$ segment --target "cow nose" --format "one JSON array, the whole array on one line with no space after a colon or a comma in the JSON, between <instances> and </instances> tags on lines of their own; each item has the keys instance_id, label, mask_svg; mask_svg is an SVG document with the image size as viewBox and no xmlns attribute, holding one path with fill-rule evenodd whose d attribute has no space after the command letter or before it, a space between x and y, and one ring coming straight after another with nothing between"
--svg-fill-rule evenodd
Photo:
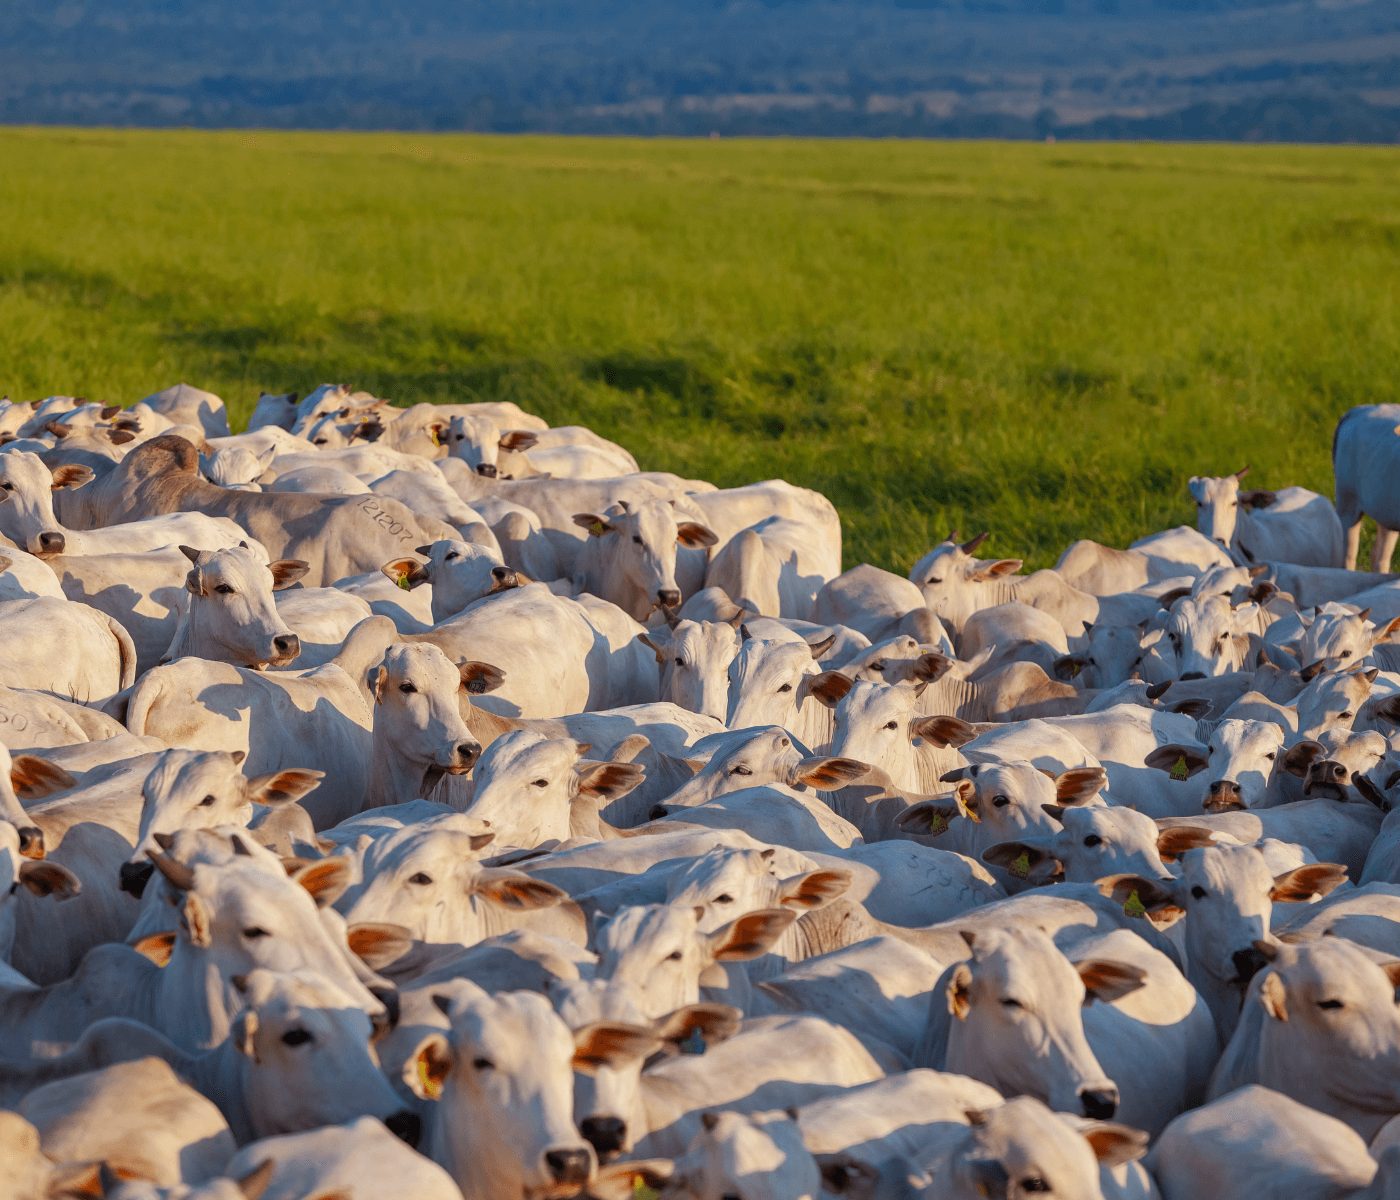
<instances>
[{"instance_id":1,"label":"cow nose","mask_svg":"<svg viewBox=\"0 0 1400 1200\"><path fill-rule=\"evenodd\" d=\"M458 744L455 752L459 763L464 766L470 766L481 752L481 746L475 742L464 742Z\"/></svg>"},{"instance_id":2,"label":"cow nose","mask_svg":"<svg viewBox=\"0 0 1400 1200\"><path fill-rule=\"evenodd\" d=\"M1180 677L1180 681L1188 681L1201 680L1205 678L1204 673L1199 671L1185 672Z\"/></svg>"},{"instance_id":3,"label":"cow nose","mask_svg":"<svg viewBox=\"0 0 1400 1200\"><path fill-rule=\"evenodd\" d=\"M1238 782L1231 780L1216 780L1209 785L1209 792L1212 797L1232 795L1238 797L1241 793L1241 787Z\"/></svg>"},{"instance_id":4,"label":"cow nose","mask_svg":"<svg viewBox=\"0 0 1400 1200\"><path fill-rule=\"evenodd\" d=\"M54 555L63 553L66 546L66 539L63 533L50 531L40 533L37 538L38 548L38 553L44 555Z\"/></svg>"},{"instance_id":5,"label":"cow nose","mask_svg":"<svg viewBox=\"0 0 1400 1200\"><path fill-rule=\"evenodd\" d=\"M627 1125L620 1119L615 1117L587 1117L581 1121L579 1127L581 1134L594 1148L600 1161L620 1153L624 1146Z\"/></svg>"},{"instance_id":6,"label":"cow nose","mask_svg":"<svg viewBox=\"0 0 1400 1200\"><path fill-rule=\"evenodd\" d=\"M278 655L288 660L294 659L300 654L301 646L298 636L294 634L277 635L273 639L273 646Z\"/></svg>"},{"instance_id":7,"label":"cow nose","mask_svg":"<svg viewBox=\"0 0 1400 1200\"><path fill-rule=\"evenodd\" d=\"M154 871L154 864L148 861L139 863L133 862L122 863L119 872L120 890L137 898L141 897Z\"/></svg>"},{"instance_id":8,"label":"cow nose","mask_svg":"<svg viewBox=\"0 0 1400 1200\"><path fill-rule=\"evenodd\" d=\"M592 1157L588 1150L582 1149L548 1150L544 1156L548 1168L555 1181L564 1184L580 1185L587 1183L592 1171Z\"/></svg>"},{"instance_id":9,"label":"cow nose","mask_svg":"<svg viewBox=\"0 0 1400 1200\"><path fill-rule=\"evenodd\" d=\"M405 1110L394 1114L384 1120L384 1124L393 1134L412 1148L417 1148L421 1135L422 1122L420 1116L416 1113Z\"/></svg>"},{"instance_id":10,"label":"cow nose","mask_svg":"<svg viewBox=\"0 0 1400 1200\"><path fill-rule=\"evenodd\" d=\"M386 1033L397 1026L400 1016L400 998L397 988L381 985L369 987L369 991L383 1006L383 1012L371 1016L372 1026L376 1035Z\"/></svg>"},{"instance_id":11,"label":"cow nose","mask_svg":"<svg viewBox=\"0 0 1400 1200\"><path fill-rule=\"evenodd\" d=\"M657 594L658 601L661 606L665 608L675 608L679 606L681 599L679 591L674 589L660 589Z\"/></svg>"},{"instance_id":12,"label":"cow nose","mask_svg":"<svg viewBox=\"0 0 1400 1200\"><path fill-rule=\"evenodd\" d=\"M493 464L488 464L484 463L478 465L476 469L478 474L484 477L491 478L497 477L497 467Z\"/></svg>"},{"instance_id":13,"label":"cow nose","mask_svg":"<svg viewBox=\"0 0 1400 1200\"><path fill-rule=\"evenodd\" d=\"M1082 1112L1085 1117L1093 1119L1106 1120L1114 1116L1117 1106L1117 1096L1111 1092L1104 1090L1087 1090L1080 1093Z\"/></svg>"},{"instance_id":14,"label":"cow nose","mask_svg":"<svg viewBox=\"0 0 1400 1200\"><path fill-rule=\"evenodd\" d=\"M1232 960L1235 967L1237 979L1240 983L1248 982L1256 973L1267 965L1267 961L1257 948L1252 947L1232 953Z\"/></svg>"}]
</instances>

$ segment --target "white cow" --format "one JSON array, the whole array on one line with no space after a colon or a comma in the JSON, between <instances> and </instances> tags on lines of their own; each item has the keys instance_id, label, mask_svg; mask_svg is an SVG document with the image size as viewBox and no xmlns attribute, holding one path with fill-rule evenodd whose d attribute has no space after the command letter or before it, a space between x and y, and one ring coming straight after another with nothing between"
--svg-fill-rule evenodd
<instances>
[{"instance_id":1,"label":"white cow","mask_svg":"<svg viewBox=\"0 0 1400 1200\"><path fill-rule=\"evenodd\" d=\"M1400 405L1382 404L1352 408L1340 420L1333 438L1332 458L1336 484L1336 511L1347 536L1343 565L1349 570L1356 568L1362 517L1370 515L1378 526L1372 554L1372 571L1388 573L1400 525L1400 500L1394 488L1400 452L1395 429L1400 425Z\"/></svg>"},{"instance_id":2,"label":"white cow","mask_svg":"<svg viewBox=\"0 0 1400 1200\"><path fill-rule=\"evenodd\" d=\"M1240 491L1240 481L1250 472L1247 466L1234 474L1222 477L1191 477L1188 487L1197 508L1197 526L1200 532L1227 550L1241 563L1281 562L1324 567L1342 566L1345 536L1336 510L1326 498L1301 487L1289 487L1276 491Z\"/></svg>"}]
</instances>

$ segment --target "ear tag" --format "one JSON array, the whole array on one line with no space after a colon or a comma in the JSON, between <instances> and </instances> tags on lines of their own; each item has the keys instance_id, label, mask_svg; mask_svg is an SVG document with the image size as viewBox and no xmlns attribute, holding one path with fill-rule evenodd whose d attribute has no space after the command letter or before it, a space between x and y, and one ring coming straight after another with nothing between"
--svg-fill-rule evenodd
<instances>
[{"instance_id":1,"label":"ear tag","mask_svg":"<svg viewBox=\"0 0 1400 1200\"><path fill-rule=\"evenodd\" d=\"M1185 781L1189 776L1189 767L1184 755L1181 755L1172 766L1169 773L1171 779L1178 781Z\"/></svg>"},{"instance_id":2,"label":"ear tag","mask_svg":"<svg viewBox=\"0 0 1400 1200\"><path fill-rule=\"evenodd\" d=\"M632 1192L632 1200L659 1200L660 1192L650 1187L642 1174L638 1174L633 1177Z\"/></svg>"},{"instance_id":3,"label":"ear tag","mask_svg":"<svg viewBox=\"0 0 1400 1200\"><path fill-rule=\"evenodd\" d=\"M1137 918L1145 916L1147 910L1141 901L1137 890L1133 890L1123 905L1123 910L1126 916Z\"/></svg>"},{"instance_id":4,"label":"ear tag","mask_svg":"<svg viewBox=\"0 0 1400 1200\"><path fill-rule=\"evenodd\" d=\"M706 1049L706 1043L701 1029L697 1027L692 1029L686 1038L678 1044L681 1053L687 1055L702 1055Z\"/></svg>"},{"instance_id":5,"label":"ear tag","mask_svg":"<svg viewBox=\"0 0 1400 1200\"><path fill-rule=\"evenodd\" d=\"M432 443L435 446L440 446L442 443L439 433L436 427L430 427L429 431Z\"/></svg>"},{"instance_id":6,"label":"ear tag","mask_svg":"<svg viewBox=\"0 0 1400 1200\"><path fill-rule=\"evenodd\" d=\"M408 573L404 572L398 576L397 582L397 586L403 590L411 590L410 586Z\"/></svg>"},{"instance_id":7,"label":"ear tag","mask_svg":"<svg viewBox=\"0 0 1400 1200\"><path fill-rule=\"evenodd\" d=\"M940 811L935 810L931 813L929 825L929 836L941 835L947 830L949 823L947 816Z\"/></svg>"},{"instance_id":8,"label":"ear tag","mask_svg":"<svg viewBox=\"0 0 1400 1200\"><path fill-rule=\"evenodd\" d=\"M594 521L589 528L591 533L596 536L601 536L605 531L605 524L601 521Z\"/></svg>"},{"instance_id":9,"label":"ear tag","mask_svg":"<svg viewBox=\"0 0 1400 1200\"><path fill-rule=\"evenodd\" d=\"M1082 672L1082 665L1076 661L1069 666L1068 671L1070 678L1076 678Z\"/></svg>"},{"instance_id":10,"label":"ear tag","mask_svg":"<svg viewBox=\"0 0 1400 1200\"><path fill-rule=\"evenodd\" d=\"M1009 872L1016 877L1022 879L1028 878L1030 871L1030 861L1028 852L1024 851L1009 865Z\"/></svg>"},{"instance_id":11,"label":"ear tag","mask_svg":"<svg viewBox=\"0 0 1400 1200\"><path fill-rule=\"evenodd\" d=\"M442 1092L442 1084L431 1076L426 1058L421 1055L417 1061L417 1071L424 1095L433 1100L439 1099Z\"/></svg>"}]
</instances>

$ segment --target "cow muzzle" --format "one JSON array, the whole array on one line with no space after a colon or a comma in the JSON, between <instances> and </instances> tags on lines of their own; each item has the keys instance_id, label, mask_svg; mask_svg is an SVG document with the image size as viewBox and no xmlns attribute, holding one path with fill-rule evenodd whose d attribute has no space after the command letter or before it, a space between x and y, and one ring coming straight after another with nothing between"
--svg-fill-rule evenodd
<instances>
[{"instance_id":1,"label":"cow muzzle","mask_svg":"<svg viewBox=\"0 0 1400 1200\"><path fill-rule=\"evenodd\" d=\"M291 633L274 636L272 640L273 655L269 661L274 665L283 665L291 662L301 654L301 645L298 635Z\"/></svg>"},{"instance_id":2,"label":"cow muzzle","mask_svg":"<svg viewBox=\"0 0 1400 1200\"><path fill-rule=\"evenodd\" d=\"M1090 1089L1081 1092L1079 1097L1081 1105L1082 1115L1090 1119L1105 1120L1111 1119L1117 1111L1118 1099L1116 1090L1098 1089Z\"/></svg>"},{"instance_id":3,"label":"cow muzzle","mask_svg":"<svg viewBox=\"0 0 1400 1200\"><path fill-rule=\"evenodd\" d=\"M66 539L64 533L53 531L47 531L39 534L35 540L36 548L34 552L37 557L47 557L61 555L66 549Z\"/></svg>"},{"instance_id":4,"label":"cow muzzle","mask_svg":"<svg viewBox=\"0 0 1400 1200\"><path fill-rule=\"evenodd\" d=\"M1349 773L1343 764L1334 760L1323 760L1310 765L1303 790L1306 797L1323 796L1338 800L1344 799Z\"/></svg>"},{"instance_id":5,"label":"cow muzzle","mask_svg":"<svg viewBox=\"0 0 1400 1200\"><path fill-rule=\"evenodd\" d=\"M45 857L45 840L42 830L34 826L26 826L18 828L19 844L19 851L22 857L33 859L41 859Z\"/></svg>"},{"instance_id":6,"label":"cow muzzle","mask_svg":"<svg viewBox=\"0 0 1400 1200\"><path fill-rule=\"evenodd\" d=\"M479 475L488 478L496 478L498 474L497 465L484 463L478 465L476 470Z\"/></svg>"},{"instance_id":7,"label":"cow muzzle","mask_svg":"<svg viewBox=\"0 0 1400 1200\"><path fill-rule=\"evenodd\" d=\"M1241 785L1234 780L1217 780L1210 784L1203 806L1206 812L1220 812L1244 809Z\"/></svg>"},{"instance_id":8,"label":"cow muzzle","mask_svg":"<svg viewBox=\"0 0 1400 1200\"><path fill-rule=\"evenodd\" d=\"M681 602L681 596L679 591L675 589L660 589L657 593L657 599L658 603L662 608L669 609L677 608Z\"/></svg>"},{"instance_id":9,"label":"cow muzzle","mask_svg":"<svg viewBox=\"0 0 1400 1200\"><path fill-rule=\"evenodd\" d=\"M544 1158L548 1174L556 1183L580 1186L587 1183L593 1173L593 1155L588 1149L551 1149L545 1153Z\"/></svg>"},{"instance_id":10,"label":"cow muzzle","mask_svg":"<svg viewBox=\"0 0 1400 1200\"><path fill-rule=\"evenodd\" d=\"M119 869L120 890L138 899L142 897L155 868L153 862L124 862Z\"/></svg>"},{"instance_id":11,"label":"cow muzzle","mask_svg":"<svg viewBox=\"0 0 1400 1200\"><path fill-rule=\"evenodd\" d=\"M452 751L450 764L445 769L448 774L459 775L468 773L472 768L482 752L481 746L476 741L465 741L456 745Z\"/></svg>"},{"instance_id":12,"label":"cow muzzle","mask_svg":"<svg viewBox=\"0 0 1400 1200\"><path fill-rule=\"evenodd\" d=\"M600 1162L608 1161L620 1154L625 1147L627 1128L626 1123L617 1117L606 1117L592 1116L583 1119L579 1124L579 1131L594 1148Z\"/></svg>"}]
</instances>

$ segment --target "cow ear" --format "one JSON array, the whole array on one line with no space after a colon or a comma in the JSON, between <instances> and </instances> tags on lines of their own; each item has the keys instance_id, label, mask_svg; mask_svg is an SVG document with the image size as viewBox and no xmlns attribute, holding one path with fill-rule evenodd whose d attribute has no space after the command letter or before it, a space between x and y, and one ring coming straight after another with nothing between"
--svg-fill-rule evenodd
<instances>
[{"instance_id":1,"label":"cow ear","mask_svg":"<svg viewBox=\"0 0 1400 1200\"><path fill-rule=\"evenodd\" d=\"M759 957L768 952L798 916L793 910L784 908L770 908L757 910L737 919L708 935L706 941L712 960L716 962L747 961Z\"/></svg>"},{"instance_id":2,"label":"cow ear","mask_svg":"<svg viewBox=\"0 0 1400 1200\"><path fill-rule=\"evenodd\" d=\"M911 733L934 746L941 748L958 748L973 740L978 735L975 727L959 718L951 716L929 716L919 718L912 722L910 728Z\"/></svg>"},{"instance_id":3,"label":"cow ear","mask_svg":"<svg viewBox=\"0 0 1400 1200\"><path fill-rule=\"evenodd\" d=\"M946 997L949 1011L957 1020L965 1020L970 1010L970 989L972 981L972 970L966 962L960 962L953 968L946 986Z\"/></svg>"},{"instance_id":4,"label":"cow ear","mask_svg":"<svg viewBox=\"0 0 1400 1200\"><path fill-rule=\"evenodd\" d=\"M1275 492L1267 490L1255 490L1246 492L1240 492L1239 501L1242 505L1251 509L1263 509L1273 506L1277 500L1277 496Z\"/></svg>"},{"instance_id":5,"label":"cow ear","mask_svg":"<svg viewBox=\"0 0 1400 1200\"><path fill-rule=\"evenodd\" d=\"M601 1165L593 1182L589 1184L584 1194L591 1200L636 1200L640 1197L656 1197L671 1183L681 1183L681 1177L675 1173L674 1164L670 1159L628 1160L627 1161Z\"/></svg>"},{"instance_id":6,"label":"cow ear","mask_svg":"<svg viewBox=\"0 0 1400 1200\"><path fill-rule=\"evenodd\" d=\"M527 450L538 443L538 435L532 431L518 430L504 432L499 440L498 445L500 450L519 452Z\"/></svg>"},{"instance_id":7,"label":"cow ear","mask_svg":"<svg viewBox=\"0 0 1400 1200\"><path fill-rule=\"evenodd\" d=\"M1116 1000L1141 988L1146 982L1146 972L1136 965L1103 959L1089 959L1074 964L1086 989L1085 1004L1091 1003L1095 999L1106 1002Z\"/></svg>"},{"instance_id":8,"label":"cow ear","mask_svg":"<svg viewBox=\"0 0 1400 1200\"><path fill-rule=\"evenodd\" d=\"M345 859L337 857L325 859L298 867L291 874L291 878L305 889L315 902L318 908L327 908L342 896L351 882L349 866Z\"/></svg>"},{"instance_id":9,"label":"cow ear","mask_svg":"<svg viewBox=\"0 0 1400 1200\"><path fill-rule=\"evenodd\" d=\"M471 694L484 694L498 689L505 682L506 676L504 672L491 664L475 661L467 661L458 665L462 689Z\"/></svg>"},{"instance_id":10,"label":"cow ear","mask_svg":"<svg viewBox=\"0 0 1400 1200\"><path fill-rule=\"evenodd\" d=\"M808 680L808 693L827 708L835 708L841 699L850 691L854 681L848 676L838 671L825 671Z\"/></svg>"},{"instance_id":11,"label":"cow ear","mask_svg":"<svg viewBox=\"0 0 1400 1200\"><path fill-rule=\"evenodd\" d=\"M645 769L637 763L605 762L596 764L578 772L579 795L605 803L609 803L630 793L645 780Z\"/></svg>"},{"instance_id":12,"label":"cow ear","mask_svg":"<svg viewBox=\"0 0 1400 1200\"><path fill-rule=\"evenodd\" d=\"M1383 627L1376 632L1374 641L1378 643L1390 641L1400 635L1400 616L1392 619Z\"/></svg>"},{"instance_id":13,"label":"cow ear","mask_svg":"<svg viewBox=\"0 0 1400 1200\"><path fill-rule=\"evenodd\" d=\"M604 517L598 514L581 513L573 515L571 519L573 524L588 531L589 535L593 537L600 537L616 528Z\"/></svg>"},{"instance_id":14,"label":"cow ear","mask_svg":"<svg viewBox=\"0 0 1400 1200\"><path fill-rule=\"evenodd\" d=\"M790 877L782 881L779 886L779 901L781 905L802 910L812 910L822 907L838 898L848 890L853 879L849 871L840 868L815 870Z\"/></svg>"},{"instance_id":15,"label":"cow ear","mask_svg":"<svg viewBox=\"0 0 1400 1200\"><path fill-rule=\"evenodd\" d=\"M573 1070L591 1073L602 1067L617 1067L649 1057L663 1048L665 1042L649 1029L639 1026L610 1022L595 1022L574 1031Z\"/></svg>"},{"instance_id":16,"label":"cow ear","mask_svg":"<svg viewBox=\"0 0 1400 1200\"><path fill-rule=\"evenodd\" d=\"M375 704L382 703L388 680L388 673L386 667L380 666L374 671L372 688Z\"/></svg>"},{"instance_id":17,"label":"cow ear","mask_svg":"<svg viewBox=\"0 0 1400 1200\"><path fill-rule=\"evenodd\" d=\"M299 800L317 788L326 775L324 771L301 768L291 768L259 776L247 781L247 798L252 802L268 806L278 806Z\"/></svg>"},{"instance_id":18,"label":"cow ear","mask_svg":"<svg viewBox=\"0 0 1400 1200\"><path fill-rule=\"evenodd\" d=\"M1057 657L1052 665L1056 678L1064 682L1069 682L1076 678L1088 663L1088 659L1082 655L1071 654Z\"/></svg>"},{"instance_id":19,"label":"cow ear","mask_svg":"<svg viewBox=\"0 0 1400 1200\"><path fill-rule=\"evenodd\" d=\"M235 1185L242 1200L260 1200L269 1187L276 1168L275 1160L268 1157L246 1174L234 1181Z\"/></svg>"},{"instance_id":20,"label":"cow ear","mask_svg":"<svg viewBox=\"0 0 1400 1200\"><path fill-rule=\"evenodd\" d=\"M979 582L1014 574L1021 570L1024 561L1018 559L1001 559L985 563L970 574L969 579Z\"/></svg>"},{"instance_id":21,"label":"cow ear","mask_svg":"<svg viewBox=\"0 0 1400 1200\"><path fill-rule=\"evenodd\" d=\"M742 1014L739 1009L729 1005L702 1002L678 1008L653 1023L653 1032L674 1049L696 1038L707 1048L727 1040L739 1031L742 1023Z\"/></svg>"},{"instance_id":22,"label":"cow ear","mask_svg":"<svg viewBox=\"0 0 1400 1200\"><path fill-rule=\"evenodd\" d=\"M94 472L90 467L74 464L65 464L53 469L52 489L57 490L63 488L78 488L90 482L94 477Z\"/></svg>"},{"instance_id":23,"label":"cow ear","mask_svg":"<svg viewBox=\"0 0 1400 1200\"><path fill-rule=\"evenodd\" d=\"M695 549L707 548L716 545L718 541L717 535L705 525L691 521L684 521L677 524L677 542L686 548Z\"/></svg>"},{"instance_id":24,"label":"cow ear","mask_svg":"<svg viewBox=\"0 0 1400 1200\"><path fill-rule=\"evenodd\" d=\"M162 967L168 964L172 956L176 935L172 930L141 937L131 948L156 965Z\"/></svg>"},{"instance_id":25,"label":"cow ear","mask_svg":"<svg viewBox=\"0 0 1400 1200\"><path fill-rule=\"evenodd\" d=\"M526 911L556 906L569 900L569 895L557 887L518 872L495 868L484 868L475 875L469 890L493 902L515 910Z\"/></svg>"},{"instance_id":26,"label":"cow ear","mask_svg":"<svg viewBox=\"0 0 1400 1200\"><path fill-rule=\"evenodd\" d=\"M273 591L283 590L302 579L309 571L309 565L306 561L291 559L281 559L268 564L273 578Z\"/></svg>"},{"instance_id":27,"label":"cow ear","mask_svg":"<svg viewBox=\"0 0 1400 1200\"><path fill-rule=\"evenodd\" d=\"M1067 770L1055 778L1057 803L1063 806L1073 806L1087 803L1107 786L1107 773L1102 767L1084 767Z\"/></svg>"},{"instance_id":28,"label":"cow ear","mask_svg":"<svg viewBox=\"0 0 1400 1200\"><path fill-rule=\"evenodd\" d=\"M1286 1023L1288 1019L1285 985L1276 971L1268 971L1261 982L1259 990L1260 1003L1271 1018Z\"/></svg>"},{"instance_id":29,"label":"cow ear","mask_svg":"<svg viewBox=\"0 0 1400 1200\"><path fill-rule=\"evenodd\" d=\"M1157 841L1158 854L1164 862L1173 862L1190 849L1202 848L1216 844L1214 831L1208 828L1196 826L1174 826L1160 830Z\"/></svg>"},{"instance_id":30,"label":"cow ear","mask_svg":"<svg viewBox=\"0 0 1400 1200\"><path fill-rule=\"evenodd\" d=\"M429 564L424 564L413 558L406 557L385 563L380 569L382 574L401 589L410 590L430 580Z\"/></svg>"},{"instance_id":31,"label":"cow ear","mask_svg":"<svg viewBox=\"0 0 1400 1200\"><path fill-rule=\"evenodd\" d=\"M414 938L407 928L395 924L367 922L347 926L347 943L350 950L373 971L379 971L402 958L413 947Z\"/></svg>"},{"instance_id":32,"label":"cow ear","mask_svg":"<svg viewBox=\"0 0 1400 1200\"><path fill-rule=\"evenodd\" d=\"M1344 865L1333 863L1318 863L1304 865L1274 877L1270 898L1276 902L1302 902L1324 897L1347 880L1347 869Z\"/></svg>"},{"instance_id":33,"label":"cow ear","mask_svg":"<svg viewBox=\"0 0 1400 1200\"><path fill-rule=\"evenodd\" d=\"M20 866L18 875L19 883L36 896L53 896L60 900L67 900L79 894L83 888L77 876L68 868L56 862L41 860L25 859Z\"/></svg>"},{"instance_id":34,"label":"cow ear","mask_svg":"<svg viewBox=\"0 0 1400 1200\"><path fill-rule=\"evenodd\" d=\"M1169 744L1158 747L1145 757L1144 762L1147 767L1167 773L1173 780L1182 781L1190 778L1204 769L1208 764L1208 758L1200 749L1177 744Z\"/></svg>"},{"instance_id":35,"label":"cow ear","mask_svg":"<svg viewBox=\"0 0 1400 1200\"><path fill-rule=\"evenodd\" d=\"M1058 858L1044 849L1021 841L1008 841L989 846L981 855L983 862L1001 868L1016 878L1024 880L1028 879L1044 864L1051 861L1059 868Z\"/></svg>"},{"instance_id":36,"label":"cow ear","mask_svg":"<svg viewBox=\"0 0 1400 1200\"><path fill-rule=\"evenodd\" d=\"M259 1061L256 1051L256 1037L259 1026L259 1020L255 1011L246 1007L233 1020L229 1034L230 1041L237 1051L255 1062Z\"/></svg>"},{"instance_id":37,"label":"cow ear","mask_svg":"<svg viewBox=\"0 0 1400 1200\"><path fill-rule=\"evenodd\" d=\"M841 788L867 775L871 769L869 765L850 758L814 756L802 759L789 773L789 786L803 785L819 790L833 790Z\"/></svg>"},{"instance_id":38,"label":"cow ear","mask_svg":"<svg viewBox=\"0 0 1400 1200\"><path fill-rule=\"evenodd\" d=\"M46 759L33 755L23 754L13 757L10 776L12 785L17 795L22 799L37 799L74 786L77 781L69 772Z\"/></svg>"},{"instance_id":39,"label":"cow ear","mask_svg":"<svg viewBox=\"0 0 1400 1200\"><path fill-rule=\"evenodd\" d=\"M197 947L206 948L211 944L210 915L205 904L199 896L192 892L186 892L182 908L183 927L188 934L191 944Z\"/></svg>"},{"instance_id":40,"label":"cow ear","mask_svg":"<svg viewBox=\"0 0 1400 1200\"><path fill-rule=\"evenodd\" d=\"M923 800L905 809L896 819L896 826L904 832L935 837L945 833L952 821L962 815L962 811L957 804L940 803L933 800Z\"/></svg>"},{"instance_id":41,"label":"cow ear","mask_svg":"<svg viewBox=\"0 0 1400 1200\"><path fill-rule=\"evenodd\" d=\"M1146 1152L1150 1136L1142 1131L1120 1124L1102 1121L1089 1121L1080 1124L1080 1131L1089 1145L1100 1165L1111 1169L1139 1159Z\"/></svg>"},{"instance_id":42,"label":"cow ear","mask_svg":"<svg viewBox=\"0 0 1400 1200\"><path fill-rule=\"evenodd\" d=\"M453 1064L453 1057L451 1047L446 1036L440 1032L434 1032L424 1038L404 1064L403 1080L413 1094L422 1100L439 1100Z\"/></svg>"},{"instance_id":43,"label":"cow ear","mask_svg":"<svg viewBox=\"0 0 1400 1200\"><path fill-rule=\"evenodd\" d=\"M1095 885L1101 894L1122 905L1126 914L1151 917L1155 922L1182 915L1183 911L1178 905L1170 885L1132 874L1113 874L1095 881Z\"/></svg>"},{"instance_id":44,"label":"cow ear","mask_svg":"<svg viewBox=\"0 0 1400 1200\"><path fill-rule=\"evenodd\" d=\"M1281 765L1283 770L1297 777L1304 777L1313 762L1326 755L1325 748L1316 740L1305 740L1294 744L1284 752Z\"/></svg>"}]
</instances>

